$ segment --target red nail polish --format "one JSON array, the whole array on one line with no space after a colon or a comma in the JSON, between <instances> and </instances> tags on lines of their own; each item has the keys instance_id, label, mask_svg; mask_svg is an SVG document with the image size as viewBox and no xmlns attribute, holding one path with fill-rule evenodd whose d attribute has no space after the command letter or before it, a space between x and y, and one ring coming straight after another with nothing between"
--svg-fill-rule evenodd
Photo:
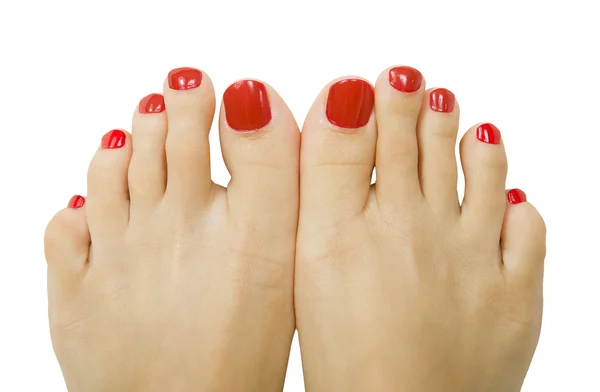
<instances>
[{"instance_id":1,"label":"red nail polish","mask_svg":"<svg viewBox=\"0 0 600 392\"><path fill-rule=\"evenodd\" d=\"M83 206L85 203L85 199L83 196L75 195L70 200L68 204L68 208L77 209L83 207Z\"/></svg>"},{"instance_id":2,"label":"red nail polish","mask_svg":"<svg viewBox=\"0 0 600 392\"><path fill-rule=\"evenodd\" d=\"M437 112L449 113L453 111L455 103L455 98L454 94L450 91L446 89L442 88L431 90L430 95L430 105L431 109Z\"/></svg>"},{"instance_id":3,"label":"red nail polish","mask_svg":"<svg viewBox=\"0 0 600 392\"><path fill-rule=\"evenodd\" d=\"M490 123L486 123L479 126L476 131L476 136L479 141L489 144L500 144L501 140L501 136L500 132L497 127Z\"/></svg>"},{"instance_id":4,"label":"red nail polish","mask_svg":"<svg viewBox=\"0 0 600 392\"><path fill-rule=\"evenodd\" d=\"M374 104L374 91L371 85L366 81L359 79L345 79L335 83L330 87L326 107L326 115L328 119L332 124L342 128L359 128L366 125L370 118Z\"/></svg>"},{"instance_id":5,"label":"red nail polish","mask_svg":"<svg viewBox=\"0 0 600 392\"><path fill-rule=\"evenodd\" d=\"M126 133L120 130L116 129L107 133L102 137L102 141L101 145L103 149L116 149L121 148L125 145L126 139Z\"/></svg>"},{"instance_id":6,"label":"red nail polish","mask_svg":"<svg viewBox=\"0 0 600 392\"><path fill-rule=\"evenodd\" d=\"M252 80L241 80L228 87L223 96L223 102L225 109L226 119L229 126L236 131L253 131L264 127L271 121L272 115L266 88L264 84L260 82Z\"/></svg>"},{"instance_id":7,"label":"red nail polish","mask_svg":"<svg viewBox=\"0 0 600 392\"><path fill-rule=\"evenodd\" d=\"M140 101L138 108L140 113L144 114L159 113L163 112L165 110L164 99L163 95L159 94L149 94Z\"/></svg>"},{"instance_id":8,"label":"red nail polish","mask_svg":"<svg viewBox=\"0 0 600 392\"><path fill-rule=\"evenodd\" d=\"M518 189L512 189L507 192L507 199L509 203L513 204L517 204L528 201L526 195L522 190Z\"/></svg>"},{"instance_id":9,"label":"red nail polish","mask_svg":"<svg viewBox=\"0 0 600 392\"><path fill-rule=\"evenodd\" d=\"M422 74L417 70L413 68L406 66L401 66L390 69L389 74L389 82L392 87L399 91L408 93L417 91L420 89L422 81Z\"/></svg>"},{"instance_id":10,"label":"red nail polish","mask_svg":"<svg viewBox=\"0 0 600 392\"><path fill-rule=\"evenodd\" d=\"M186 90L196 88L201 85L203 75L201 71L194 68L185 67L174 69L168 73L168 83L170 88L174 90Z\"/></svg>"}]
</instances>

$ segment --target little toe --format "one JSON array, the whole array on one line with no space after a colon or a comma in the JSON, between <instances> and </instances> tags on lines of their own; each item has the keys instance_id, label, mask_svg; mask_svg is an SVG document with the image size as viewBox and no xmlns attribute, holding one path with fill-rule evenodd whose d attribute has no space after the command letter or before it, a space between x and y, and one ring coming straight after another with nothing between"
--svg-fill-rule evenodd
<instances>
[{"instance_id":1,"label":"little toe","mask_svg":"<svg viewBox=\"0 0 600 392\"><path fill-rule=\"evenodd\" d=\"M133 153L129 169L129 189L131 204L131 215L134 216L138 213L144 213L161 200L164 194L167 180L166 165L165 142L167 134L167 119L165 111L164 97L160 94L150 94L141 100L133 117L132 130Z\"/></svg>"},{"instance_id":2,"label":"little toe","mask_svg":"<svg viewBox=\"0 0 600 392\"><path fill-rule=\"evenodd\" d=\"M457 191L457 179L458 173L455 153L459 119L459 108L454 95L451 91L443 88L429 89L424 95L417 131L419 150L419 173L421 188L426 199L435 209L441 208L453 213L459 214L459 207Z\"/></svg>"},{"instance_id":3,"label":"little toe","mask_svg":"<svg viewBox=\"0 0 600 392\"><path fill-rule=\"evenodd\" d=\"M68 204L68 208L62 210L57 213L49 223L46 229L44 239L44 249L50 275L62 279L68 279L79 274L83 269L86 263L88 257L90 242L90 234L88 228L84 206L85 202L85 198L77 195L72 197Z\"/></svg>"},{"instance_id":4,"label":"little toe","mask_svg":"<svg viewBox=\"0 0 600 392\"><path fill-rule=\"evenodd\" d=\"M284 238L294 238L296 234L290 235L290 230L295 231L298 212L298 184L300 133L296 122L291 112L281 97L268 84L255 80L240 80L228 87L224 93L220 119L220 140L225 163L231 174L231 180L227 188L228 205L232 216L251 219L254 229L260 228L261 222L271 226L280 222L278 234L282 234ZM275 215L265 213L268 211L278 211ZM274 230L265 228L267 233Z\"/></svg>"},{"instance_id":5,"label":"little toe","mask_svg":"<svg viewBox=\"0 0 600 392\"><path fill-rule=\"evenodd\" d=\"M359 78L345 78L333 82L320 93L308 114L303 127L301 153L301 205L323 220L331 220L335 223L346 217L350 217L363 211L367 203L375 160L377 133L373 114L374 100L374 89L368 82Z\"/></svg>"},{"instance_id":6,"label":"little toe","mask_svg":"<svg viewBox=\"0 0 600 392\"><path fill-rule=\"evenodd\" d=\"M215 110L215 98L213 85L209 77L201 71L193 68L177 68L170 72L164 85L164 94L168 123L168 130L166 142L167 182L166 194L179 200L187 200L207 197L213 185L210 175L210 155L209 134Z\"/></svg>"},{"instance_id":7,"label":"little toe","mask_svg":"<svg viewBox=\"0 0 600 392\"><path fill-rule=\"evenodd\" d=\"M485 123L472 127L463 137L460 144L461 159L465 180L465 193L462 205L462 216L469 222L473 223L473 227L485 227L493 232L492 238L497 238L500 234L501 224L506 207L505 184L507 172L507 160L500 132L493 124Z\"/></svg>"},{"instance_id":8,"label":"little toe","mask_svg":"<svg viewBox=\"0 0 600 392\"><path fill-rule=\"evenodd\" d=\"M541 276L543 272L543 263L546 251L545 246L546 229L545 224L541 216L534 206L528 202L525 193L517 188L506 191L506 199L507 205L502 230L501 245L503 262L506 270L514 276L524 278L527 283L537 282L541 285Z\"/></svg>"},{"instance_id":9,"label":"little toe","mask_svg":"<svg viewBox=\"0 0 600 392\"><path fill-rule=\"evenodd\" d=\"M388 69L380 75L377 81L375 91L375 108L377 127L377 142L376 161L377 181L376 188L379 201L401 202L421 195L418 173L418 163L417 124L422 103L422 99L425 83L420 72L414 68L403 66L399 66Z\"/></svg>"},{"instance_id":10,"label":"little toe","mask_svg":"<svg viewBox=\"0 0 600 392\"><path fill-rule=\"evenodd\" d=\"M129 197L128 174L129 165L132 153L131 135L123 130L115 129L105 134L102 139L101 145L91 161L88 171L88 194L86 202L86 211L90 232L93 239L96 235L105 236L112 236L119 235L126 227L129 220Z\"/></svg>"}]
</instances>

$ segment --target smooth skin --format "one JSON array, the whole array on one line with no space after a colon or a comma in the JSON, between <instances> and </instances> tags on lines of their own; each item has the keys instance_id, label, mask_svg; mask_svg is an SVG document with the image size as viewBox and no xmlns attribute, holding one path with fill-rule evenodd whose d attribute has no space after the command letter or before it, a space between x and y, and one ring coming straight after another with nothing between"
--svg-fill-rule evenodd
<instances>
[{"instance_id":1,"label":"smooth skin","mask_svg":"<svg viewBox=\"0 0 600 392\"><path fill-rule=\"evenodd\" d=\"M307 391L516 392L520 389L537 344L541 325L543 260L545 255L545 224L531 203L508 204L505 188L507 161L503 144L484 143L476 137L478 124L466 133L459 144L466 186L464 200L460 204L457 195L457 169L455 153L459 116L458 103L450 113L432 110L424 79L417 92L400 92L390 85L389 69L379 76L375 88L375 108L367 124L357 129L339 128L328 121L326 110L329 85L320 93L308 115L302 130L300 214L295 275L295 305ZM371 174L376 165L377 182L371 186Z\"/></svg>"},{"instance_id":2,"label":"smooth skin","mask_svg":"<svg viewBox=\"0 0 600 392\"><path fill-rule=\"evenodd\" d=\"M164 111L146 114L135 111L132 130L120 148L99 148L90 165L86 203L61 210L49 223L45 239L52 341L70 391L281 391L295 325L299 330L307 391L478 391L519 391L538 339L541 320L545 226L539 215L530 203L508 204L505 190L506 158L502 144L485 144L475 137L477 126L468 131L461 143L461 159L466 178L465 198L460 205L456 191L457 171L454 153L458 127L458 104L450 114L431 111L424 80L417 92L402 92L391 87L387 70L377 79L373 110L366 125L355 129L332 125L327 116L328 86L320 93L305 121L302 137L288 107L270 86L265 85L272 117L265 127L255 130L232 129L227 122L227 109L222 106L219 124L223 157L233 179L226 190L210 180L208 133L216 104L212 84L205 73L198 87L176 91L165 82ZM377 183L371 186L371 173L377 165Z\"/></svg>"}]
</instances>

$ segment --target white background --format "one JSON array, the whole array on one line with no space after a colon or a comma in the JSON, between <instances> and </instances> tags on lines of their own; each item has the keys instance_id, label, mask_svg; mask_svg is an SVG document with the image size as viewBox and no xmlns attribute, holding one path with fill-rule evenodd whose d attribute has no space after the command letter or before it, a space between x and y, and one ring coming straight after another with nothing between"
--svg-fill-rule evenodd
<instances>
[{"instance_id":1,"label":"white background","mask_svg":"<svg viewBox=\"0 0 600 392\"><path fill-rule=\"evenodd\" d=\"M76 193L85 194L86 167L103 133L115 127L129 128L132 113L142 95L160 91L167 72L177 66L196 66L211 75L219 97L229 83L248 76L269 81L289 104L300 124L317 93L331 78L355 73L374 81L380 71L389 65L404 64L420 68L430 86L446 87L454 91L461 104L461 132L478 121L493 121L502 131L509 157L508 187L521 187L545 217L548 227L545 316L541 340L523 391L600 392L600 259L597 248L600 234L600 153L600 63L597 58L600 32L594 1L418 1L255 1L97 1L2 1L0 7L0 201L0 391L66 391L53 353L47 328L45 267L42 239L46 221ZM295 340L285 388L286 392L303 391L299 349ZM214 181L225 185L229 179L221 159L216 131L211 134Z\"/></svg>"}]
</instances>

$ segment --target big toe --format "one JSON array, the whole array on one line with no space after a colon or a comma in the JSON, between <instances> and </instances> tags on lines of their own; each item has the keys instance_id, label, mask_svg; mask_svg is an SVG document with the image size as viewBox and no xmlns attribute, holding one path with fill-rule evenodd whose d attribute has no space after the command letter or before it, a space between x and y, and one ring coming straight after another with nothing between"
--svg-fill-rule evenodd
<instances>
[{"instance_id":1,"label":"big toe","mask_svg":"<svg viewBox=\"0 0 600 392\"><path fill-rule=\"evenodd\" d=\"M268 84L255 80L240 80L228 87L223 96L223 103L220 119L220 140L225 163L231 174L231 180L227 189L227 202L231 216L256 232L269 233L268 241L277 241L278 237L293 249L295 244L288 242L295 238L298 212L298 181L300 134L297 124L291 112L281 97Z\"/></svg>"},{"instance_id":2,"label":"big toe","mask_svg":"<svg viewBox=\"0 0 600 392\"><path fill-rule=\"evenodd\" d=\"M348 217L355 216L364 209L369 198L372 173L375 163L375 154L377 134L373 113L374 101L374 89L366 80L352 77L337 80L329 84L318 96L308 114L302 132L301 165L301 202L302 210L310 211L319 221L329 221L326 225L335 224Z\"/></svg>"}]
</instances>

